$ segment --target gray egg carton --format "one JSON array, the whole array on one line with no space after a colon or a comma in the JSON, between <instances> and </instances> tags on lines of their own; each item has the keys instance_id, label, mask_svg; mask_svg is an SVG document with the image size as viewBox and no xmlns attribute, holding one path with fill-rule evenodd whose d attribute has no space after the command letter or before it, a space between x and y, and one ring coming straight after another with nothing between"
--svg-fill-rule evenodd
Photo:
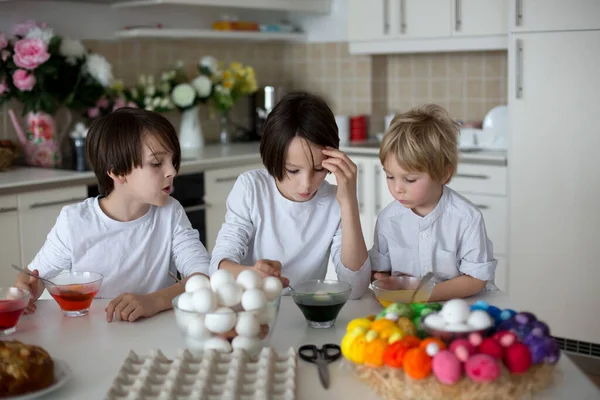
<instances>
[{"instance_id":1,"label":"gray egg carton","mask_svg":"<svg viewBox=\"0 0 600 400\"><path fill-rule=\"evenodd\" d=\"M194 399L213 400L295 400L296 382L297 354L293 347L281 355L270 348L263 348L257 357L251 357L242 350L235 350L231 353L220 353L213 350L208 350L195 355L188 350L183 350L172 360L168 359L160 350L154 350L147 356L141 356L131 350L123 363L106 396L105 400L190 400Z\"/></svg>"}]
</instances>

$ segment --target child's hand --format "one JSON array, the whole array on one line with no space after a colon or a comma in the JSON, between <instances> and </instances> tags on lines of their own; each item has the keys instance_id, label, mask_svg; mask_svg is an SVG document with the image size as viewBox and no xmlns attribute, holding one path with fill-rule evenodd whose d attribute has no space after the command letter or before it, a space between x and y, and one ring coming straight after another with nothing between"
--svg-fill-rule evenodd
<instances>
[{"instance_id":1,"label":"child's hand","mask_svg":"<svg viewBox=\"0 0 600 400\"><path fill-rule=\"evenodd\" d=\"M113 322L113 313L116 320L127 321L132 322L141 317L151 317L159 312L158 300L151 294L138 294L124 293L113 299L105 310L107 317L107 322Z\"/></svg>"},{"instance_id":2,"label":"child's hand","mask_svg":"<svg viewBox=\"0 0 600 400\"><path fill-rule=\"evenodd\" d=\"M44 289L43 283L37 278L24 273L20 272L14 285L16 287L20 289L26 290L30 292L30 299L28 304L24 311L25 314L33 314L36 310L37 306L35 304L36 300L40 297ZM39 272L40 271L36 270L31 271L34 275L39 276Z\"/></svg>"},{"instance_id":3,"label":"child's hand","mask_svg":"<svg viewBox=\"0 0 600 400\"><path fill-rule=\"evenodd\" d=\"M371 277L371 282L372 282L379 279L383 279L391 276L392 275L388 272L383 272L373 271Z\"/></svg>"},{"instance_id":4,"label":"child's hand","mask_svg":"<svg viewBox=\"0 0 600 400\"><path fill-rule=\"evenodd\" d=\"M321 163L323 167L334 174L336 178L338 187L337 196L338 202L342 205L352 204L352 202L357 202L357 167L346 154L336 149L327 146L322 153L329 157Z\"/></svg>"},{"instance_id":5,"label":"child's hand","mask_svg":"<svg viewBox=\"0 0 600 400\"><path fill-rule=\"evenodd\" d=\"M280 262L275 260L259 259L255 264L251 269L252 269L259 273L261 277L273 276L278 278L281 280L283 287L287 287L289 284L289 280L286 278L281 276L281 272L282 266Z\"/></svg>"}]
</instances>

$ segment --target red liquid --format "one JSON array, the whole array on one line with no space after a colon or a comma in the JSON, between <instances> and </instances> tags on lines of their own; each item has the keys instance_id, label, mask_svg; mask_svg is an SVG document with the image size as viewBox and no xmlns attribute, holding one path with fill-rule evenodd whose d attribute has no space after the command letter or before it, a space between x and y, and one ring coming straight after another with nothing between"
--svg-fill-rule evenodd
<instances>
[{"instance_id":1,"label":"red liquid","mask_svg":"<svg viewBox=\"0 0 600 400\"><path fill-rule=\"evenodd\" d=\"M0 300L0 330L3 330L15 327L19 319L25 308L17 309L12 309L14 306L14 301ZM3 311L6 309L11 309L10 311Z\"/></svg>"},{"instance_id":2,"label":"red liquid","mask_svg":"<svg viewBox=\"0 0 600 400\"><path fill-rule=\"evenodd\" d=\"M71 290L60 290L59 293L50 293L54 299L58 302L62 310L67 311L77 311L84 310L89 308L98 290L92 292L84 293L79 291Z\"/></svg>"}]
</instances>

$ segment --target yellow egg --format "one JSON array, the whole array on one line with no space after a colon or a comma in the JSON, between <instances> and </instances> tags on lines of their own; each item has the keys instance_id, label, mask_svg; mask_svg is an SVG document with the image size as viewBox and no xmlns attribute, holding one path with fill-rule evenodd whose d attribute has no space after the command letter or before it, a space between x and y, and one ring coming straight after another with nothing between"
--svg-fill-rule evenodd
<instances>
[{"instance_id":1,"label":"yellow egg","mask_svg":"<svg viewBox=\"0 0 600 400\"><path fill-rule=\"evenodd\" d=\"M382 329L379 333L379 335L382 339L387 340L393 335L402 332L401 328L400 328L396 325L395 325Z\"/></svg>"},{"instance_id":2,"label":"yellow egg","mask_svg":"<svg viewBox=\"0 0 600 400\"><path fill-rule=\"evenodd\" d=\"M347 332L351 332L357 327L362 327L366 330L368 330L369 329L372 322L372 321L366 318L356 318L348 323L347 328Z\"/></svg>"},{"instance_id":3,"label":"yellow egg","mask_svg":"<svg viewBox=\"0 0 600 400\"><path fill-rule=\"evenodd\" d=\"M383 318L372 322L370 329L375 331L379 333L385 329L395 326L396 324L394 321Z\"/></svg>"},{"instance_id":4,"label":"yellow egg","mask_svg":"<svg viewBox=\"0 0 600 400\"><path fill-rule=\"evenodd\" d=\"M406 336L417 336L417 331L413 323L409 318L405 317L400 317L396 323L402 330Z\"/></svg>"},{"instance_id":5,"label":"yellow egg","mask_svg":"<svg viewBox=\"0 0 600 400\"><path fill-rule=\"evenodd\" d=\"M392 334L388 339L388 343L391 344L400 340L405 336L404 332L400 329L402 328L398 328L398 331Z\"/></svg>"}]
</instances>

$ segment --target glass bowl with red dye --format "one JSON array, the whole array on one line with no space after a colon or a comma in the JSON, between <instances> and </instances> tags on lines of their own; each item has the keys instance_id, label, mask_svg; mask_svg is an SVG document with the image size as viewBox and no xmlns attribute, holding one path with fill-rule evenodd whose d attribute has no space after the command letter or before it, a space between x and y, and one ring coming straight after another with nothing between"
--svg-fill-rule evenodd
<instances>
[{"instance_id":1,"label":"glass bowl with red dye","mask_svg":"<svg viewBox=\"0 0 600 400\"><path fill-rule=\"evenodd\" d=\"M66 271L47 279L54 283L54 285L46 284L46 287L51 296L56 300L62 310L64 315L70 317L77 317L87 315L92 302L101 287L103 277L100 273L77 271Z\"/></svg>"},{"instance_id":2,"label":"glass bowl with red dye","mask_svg":"<svg viewBox=\"0 0 600 400\"><path fill-rule=\"evenodd\" d=\"M0 287L0 336L9 335L16 331L16 326L24 310L29 303L30 295L29 291L13 287Z\"/></svg>"}]
</instances>

